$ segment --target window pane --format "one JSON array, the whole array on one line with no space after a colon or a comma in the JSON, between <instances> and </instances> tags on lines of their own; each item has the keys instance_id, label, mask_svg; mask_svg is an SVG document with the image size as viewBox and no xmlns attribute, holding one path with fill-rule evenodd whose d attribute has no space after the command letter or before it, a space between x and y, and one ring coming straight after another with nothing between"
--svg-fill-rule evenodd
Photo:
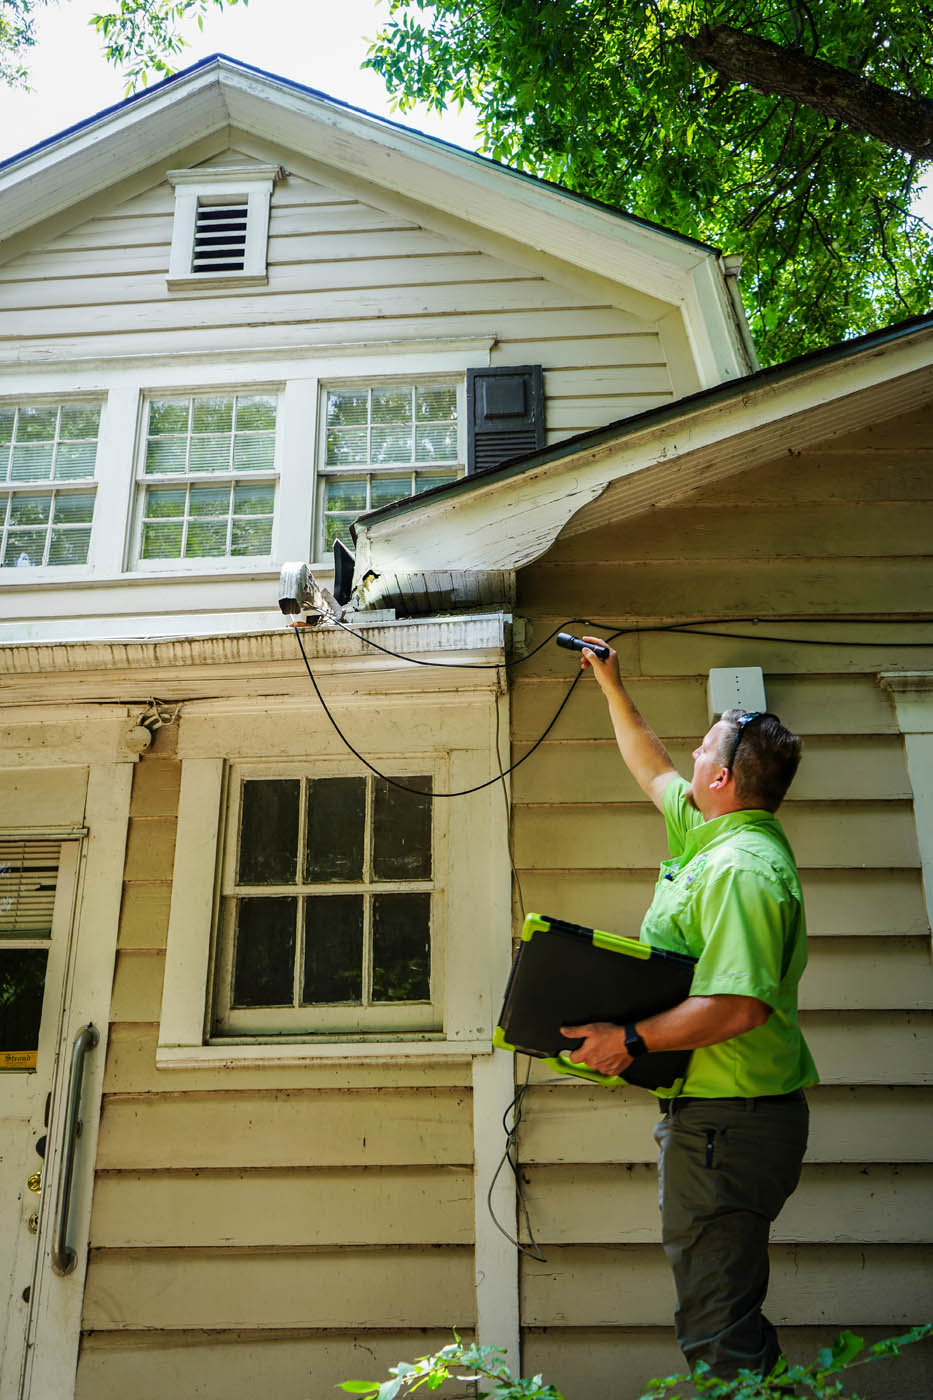
<instances>
[{"instance_id":1,"label":"window pane","mask_svg":"<svg viewBox=\"0 0 933 1400\"><path fill-rule=\"evenodd\" d=\"M297 901L296 897L251 897L237 900L237 928L233 992L232 1001L234 1006L289 1006L294 1004L294 964L295 958Z\"/></svg>"},{"instance_id":2,"label":"window pane","mask_svg":"<svg viewBox=\"0 0 933 1400\"><path fill-rule=\"evenodd\" d=\"M341 430L329 430L327 434L326 463L330 465L340 465L344 466L364 464L368 461L368 433L366 427Z\"/></svg>"},{"instance_id":3,"label":"window pane","mask_svg":"<svg viewBox=\"0 0 933 1400\"><path fill-rule=\"evenodd\" d=\"M242 807L239 848L238 883L248 885L277 884L295 884L296 878L300 781L296 779L278 780L247 780L242 783Z\"/></svg>"},{"instance_id":4,"label":"window pane","mask_svg":"<svg viewBox=\"0 0 933 1400\"><path fill-rule=\"evenodd\" d=\"M366 425L367 421L368 407L368 392L364 391L348 391L329 392L327 402L327 427Z\"/></svg>"},{"instance_id":5,"label":"window pane","mask_svg":"<svg viewBox=\"0 0 933 1400\"><path fill-rule=\"evenodd\" d=\"M231 449L231 436L226 434L217 436L192 437L190 446L189 469L190 473L198 473L216 471L226 471L230 469Z\"/></svg>"},{"instance_id":6,"label":"window pane","mask_svg":"<svg viewBox=\"0 0 933 1400\"><path fill-rule=\"evenodd\" d=\"M303 1004L337 1003L360 1003L362 999L363 921L363 895L311 896L305 900L305 959L302 998Z\"/></svg>"},{"instance_id":7,"label":"window pane","mask_svg":"<svg viewBox=\"0 0 933 1400\"><path fill-rule=\"evenodd\" d=\"M60 443L55 461L55 478L59 480L74 480L94 476L97 442L67 444Z\"/></svg>"},{"instance_id":8,"label":"window pane","mask_svg":"<svg viewBox=\"0 0 933 1400\"><path fill-rule=\"evenodd\" d=\"M233 426L233 396L211 396L194 399L192 414L192 433L229 434Z\"/></svg>"},{"instance_id":9,"label":"window pane","mask_svg":"<svg viewBox=\"0 0 933 1400\"><path fill-rule=\"evenodd\" d=\"M330 551L333 546L334 540L339 538L346 547L352 551L355 547L350 528L351 518L331 516L325 520L325 538L324 543L326 551Z\"/></svg>"},{"instance_id":10,"label":"window pane","mask_svg":"<svg viewBox=\"0 0 933 1400\"><path fill-rule=\"evenodd\" d=\"M372 460L374 464L402 462L410 462L412 454L412 434L410 428L380 428L374 427L372 431Z\"/></svg>"},{"instance_id":11,"label":"window pane","mask_svg":"<svg viewBox=\"0 0 933 1400\"><path fill-rule=\"evenodd\" d=\"M407 788L416 788L417 792L402 791L380 779L373 778L373 875L376 880L430 879L432 863L431 848L432 784L430 776L406 777L402 780Z\"/></svg>"},{"instance_id":12,"label":"window pane","mask_svg":"<svg viewBox=\"0 0 933 1400\"><path fill-rule=\"evenodd\" d=\"M14 445L10 478L14 481L31 481L46 480L51 477L54 445L50 443L18 443Z\"/></svg>"},{"instance_id":13,"label":"window pane","mask_svg":"<svg viewBox=\"0 0 933 1400\"><path fill-rule=\"evenodd\" d=\"M185 472L187 457L187 440L183 438L166 438L150 440L147 445L145 470L147 475Z\"/></svg>"},{"instance_id":14,"label":"window pane","mask_svg":"<svg viewBox=\"0 0 933 1400\"><path fill-rule=\"evenodd\" d=\"M261 485L237 486L234 493L234 515L248 515L271 514L273 510L275 489L273 485Z\"/></svg>"},{"instance_id":15,"label":"window pane","mask_svg":"<svg viewBox=\"0 0 933 1400\"><path fill-rule=\"evenodd\" d=\"M142 533L141 557L145 559L157 559L179 558L181 554L183 527L180 523L167 523L145 524Z\"/></svg>"},{"instance_id":16,"label":"window pane","mask_svg":"<svg viewBox=\"0 0 933 1400\"><path fill-rule=\"evenodd\" d=\"M10 525L37 525L47 523L50 518L52 494L44 493L39 495L14 495L11 500L9 519Z\"/></svg>"},{"instance_id":17,"label":"window pane","mask_svg":"<svg viewBox=\"0 0 933 1400\"><path fill-rule=\"evenodd\" d=\"M411 476L408 474L403 476L374 476L371 480L371 508L374 509L411 495Z\"/></svg>"},{"instance_id":18,"label":"window pane","mask_svg":"<svg viewBox=\"0 0 933 1400\"><path fill-rule=\"evenodd\" d=\"M61 407L60 437L65 440L96 438L98 432L100 415L100 405L67 404Z\"/></svg>"},{"instance_id":19,"label":"window pane","mask_svg":"<svg viewBox=\"0 0 933 1400\"><path fill-rule=\"evenodd\" d=\"M445 426L440 425L424 427L418 427L416 437L416 457L418 462L427 463L457 460L457 435L456 426L452 424Z\"/></svg>"},{"instance_id":20,"label":"window pane","mask_svg":"<svg viewBox=\"0 0 933 1400\"><path fill-rule=\"evenodd\" d=\"M54 518L55 524L78 523L89 523L92 517L95 496L92 492L82 492L78 493L57 493L55 503Z\"/></svg>"},{"instance_id":21,"label":"window pane","mask_svg":"<svg viewBox=\"0 0 933 1400\"><path fill-rule=\"evenodd\" d=\"M0 406L0 443L5 444L9 444L12 440L14 420L15 420L15 408L7 406Z\"/></svg>"},{"instance_id":22,"label":"window pane","mask_svg":"<svg viewBox=\"0 0 933 1400\"><path fill-rule=\"evenodd\" d=\"M20 406L17 430L17 442L37 442L54 441L56 435L57 407L39 406Z\"/></svg>"},{"instance_id":23,"label":"window pane","mask_svg":"<svg viewBox=\"0 0 933 1400\"><path fill-rule=\"evenodd\" d=\"M0 1051L7 1052L35 1051L38 1046L46 966L48 954L47 949L27 949L7 947L0 950L0 1044Z\"/></svg>"},{"instance_id":24,"label":"window pane","mask_svg":"<svg viewBox=\"0 0 933 1400\"><path fill-rule=\"evenodd\" d=\"M415 494L449 482L457 479L457 473L428 473L418 472L416 475Z\"/></svg>"},{"instance_id":25,"label":"window pane","mask_svg":"<svg viewBox=\"0 0 933 1400\"><path fill-rule=\"evenodd\" d=\"M377 895L373 897L373 956L372 997L375 1002L424 1001L430 998L430 895L426 893Z\"/></svg>"},{"instance_id":26,"label":"window pane","mask_svg":"<svg viewBox=\"0 0 933 1400\"><path fill-rule=\"evenodd\" d=\"M412 419L412 394L409 388L386 390L374 390L372 398L372 424L392 424L397 425L410 424Z\"/></svg>"},{"instance_id":27,"label":"window pane","mask_svg":"<svg viewBox=\"0 0 933 1400\"><path fill-rule=\"evenodd\" d=\"M173 433L187 434L189 419L189 399L177 399L151 400L149 410L149 426L148 430L150 435Z\"/></svg>"},{"instance_id":28,"label":"window pane","mask_svg":"<svg viewBox=\"0 0 933 1400\"><path fill-rule=\"evenodd\" d=\"M270 434L243 435L239 433L235 439L234 452L234 468L239 471L268 471L274 468L274 435Z\"/></svg>"},{"instance_id":29,"label":"window pane","mask_svg":"<svg viewBox=\"0 0 933 1400\"><path fill-rule=\"evenodd\" d=\"M455 420L457 415L456 390L453 386L432 388L417 388L416 393L416 416L418 423L434 423Z\"/></svg>"},{"instance_id":30,"label":"window pane","mask_svg":"<svg viewBox=\"0 0 933 1400\"><path fill-rule=\"evenodd\" d=\"M151 488L147 490L144 511L146 518L185 517L186 488L183 486L170 488Z\"/></svg>"},{"instance_id":31,"label":"window pane","mask_svg":"<svg viewBox=\"0 0 933 1400\"><path fill-rule=\"evenodd\" d=\"M3 566L28 567L37 567L42 564L46 538L46 530L37 530L10 531L3 560Z\"/></svg>"},{"instance_id":32,"label":"window pane","mask_svg":"<svg viewBox=\"0 0 933 1400\"><path fill-rule=\"evenodd\" d=\"M238 431L253 430L274 430L276 422L276 414L277 402L275 396L242 396L237 398L236 411L236 427Z\"/></svg>"},{"instance_id":33,"label":"window pane","mask_svg":"<svg viewBox=\"0 0 933 1400\"><path fill-rule=\"evenodd\" d=\"M73 565L86 563L89 549L90 535L90 528L71 528L63 530L53 529L51 533L48 560L49 565Z\"/></svg>"},{"instance_id":34,"label":"window pane","mask_svg":"<svg viewBox=\"0 0 933 1400\"><path fill-rule=\"evenodd\" d=\"M236 557L266 555L271 554L271 542L272 524L271 520L234 520L232 528L231 555Z\"/></svg>"},{"instance_id":35,"label":"window pane","mask_svg":"<svg viewBox=\"0 0 933 1400\"><path fill-rule=\"evenodd\" d=\"M305 880L309 883L361 880L363 873L365 802L366 779L362 778L323 778L307 780L307 847L305 855Z\"/></svg>"},{"instance_id":36,"label":"window pane","mask_svg":"<svg viewBox=\"0 0 933 1400\"><path fill-rule=\"evenodd\" d=\"M184 550L185 558L206 558L226 555L227 535L227 521L216 522L190 521Z\"/></svg>"},{"instance_id":37,"label":"window pane","mask_svg":"<svg viewBox=\"0 0 933 1400\"><path fill-rule=\"evenodd\" d=\"M329 511L333 510L362 512L366 509L366 478L354 477L352 478L327 478L325 485L325 508Z\"/></svg>"},{"instance_id":38,"label":"window pane","mask_svg":"<svg viewBox=\"0 0 933 1400\"><path fill-rule=\"evenodd\" d=\"M216 488L192 487L190 492L189 511L190 516L225 516L229 513L230 499L230 490L228 486Z\"/></svg>"}]
</instances>

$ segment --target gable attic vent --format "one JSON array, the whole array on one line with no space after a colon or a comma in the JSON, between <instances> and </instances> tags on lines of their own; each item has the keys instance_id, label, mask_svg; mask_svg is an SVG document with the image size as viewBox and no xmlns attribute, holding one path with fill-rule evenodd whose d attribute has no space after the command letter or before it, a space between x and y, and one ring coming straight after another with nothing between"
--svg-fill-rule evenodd
<instances>
[{"instance_id":1,"label":"gable attic vent","mask_svg":"<svg viewBox=\"0 0 933 1400\"><path fill-rule=\"evenodd\" d=\"M191 269L192 273L209 272L242 272L246 264L248 199L245 195L241 199L227 200L221 203L198 200L195 223Z\"/></svg>"},{"instance_id":2,"label":"gable attic vent","mask_svg":"<svg viewBox=\"0 0 933 1400\"><path fill-rule=\"evenodd\" d=\"M468 434L468 473L492 468L509 458L536 451L545 445L545 406L542 366L524 366L467 370Z\"/></svg>"}]
</instances>

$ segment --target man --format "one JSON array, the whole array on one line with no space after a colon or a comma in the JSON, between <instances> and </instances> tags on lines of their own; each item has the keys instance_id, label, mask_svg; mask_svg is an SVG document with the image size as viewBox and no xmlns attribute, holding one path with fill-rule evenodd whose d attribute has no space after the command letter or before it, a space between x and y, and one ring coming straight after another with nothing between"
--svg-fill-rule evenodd
<instances>
[{"instance_id":1,"label":"man","mask_svg":"<svg viewBox=\"0 0 933 1400\"><path fill-rule=\"evenodd\" d=\"M656 946L690 954L698 959L689 997L671 1009L624 1027L606 1022L562 1028L584 1042L570 1057L608 1074L623 1073L636 1055L652 1050L693 1050L681 1096L667 1103L657 1130L662 1241L676 1282L676 1338L691 1369L702 1359L721 1378L733 1379L742 1367L767 1375L781 1354L775 1329L762 1312L768 1281L768 1237L771 1223L797 1184L807 1139L808 1111L803 1088L817 1082L816 1070L797 1022L797 986L806 962L806 934L800 882L791 848L775 813L796 771L802 744L772 715L727 711L695 749L692 782L682 780L662 743L645 723L624 688L615 651L602 661L591 648L605 643L588 636L580 664L591 669L607 700L620 753L636 781L665 817L671 858L665 862L640 937Z\"/></svg>"}]
</instances>

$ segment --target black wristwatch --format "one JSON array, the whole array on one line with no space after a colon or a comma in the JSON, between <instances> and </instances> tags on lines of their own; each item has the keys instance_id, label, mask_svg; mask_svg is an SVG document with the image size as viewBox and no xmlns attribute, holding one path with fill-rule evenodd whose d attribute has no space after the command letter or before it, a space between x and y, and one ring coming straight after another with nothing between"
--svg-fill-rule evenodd
<instances>
[{"instance_id":1,"label":"black wristwatch","mask_svg":"<svg viewBox=\"0 0 933 1400\"><path fill-rule=\"evenodd\" d=\"M634 1024L631 1023L624 1026L624 1036L626 1049L630 1055L634 1058L649 1052L642 1038L636 1029Z\"/></svg>"}]
</instances>

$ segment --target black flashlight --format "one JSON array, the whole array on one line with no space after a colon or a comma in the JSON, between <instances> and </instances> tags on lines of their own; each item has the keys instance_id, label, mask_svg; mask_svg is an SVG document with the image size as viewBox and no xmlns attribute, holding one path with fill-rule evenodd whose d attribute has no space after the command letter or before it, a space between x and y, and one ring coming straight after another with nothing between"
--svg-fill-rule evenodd
<instances>
[{"instance_id":1,"label":"black flashlight","mask_svg":"<svg viewBox=\"0 0 933 1400\"><path fill-rule=\"evenodd\" d=\"M591 646L588 642L569 633L562 632L557 634L556 641L558 645L564 648L581 651L585 648L592 650L596 656L603 660L609 659L610 650L607 646L595 645Z\"/></svg>"}]
</instances>

